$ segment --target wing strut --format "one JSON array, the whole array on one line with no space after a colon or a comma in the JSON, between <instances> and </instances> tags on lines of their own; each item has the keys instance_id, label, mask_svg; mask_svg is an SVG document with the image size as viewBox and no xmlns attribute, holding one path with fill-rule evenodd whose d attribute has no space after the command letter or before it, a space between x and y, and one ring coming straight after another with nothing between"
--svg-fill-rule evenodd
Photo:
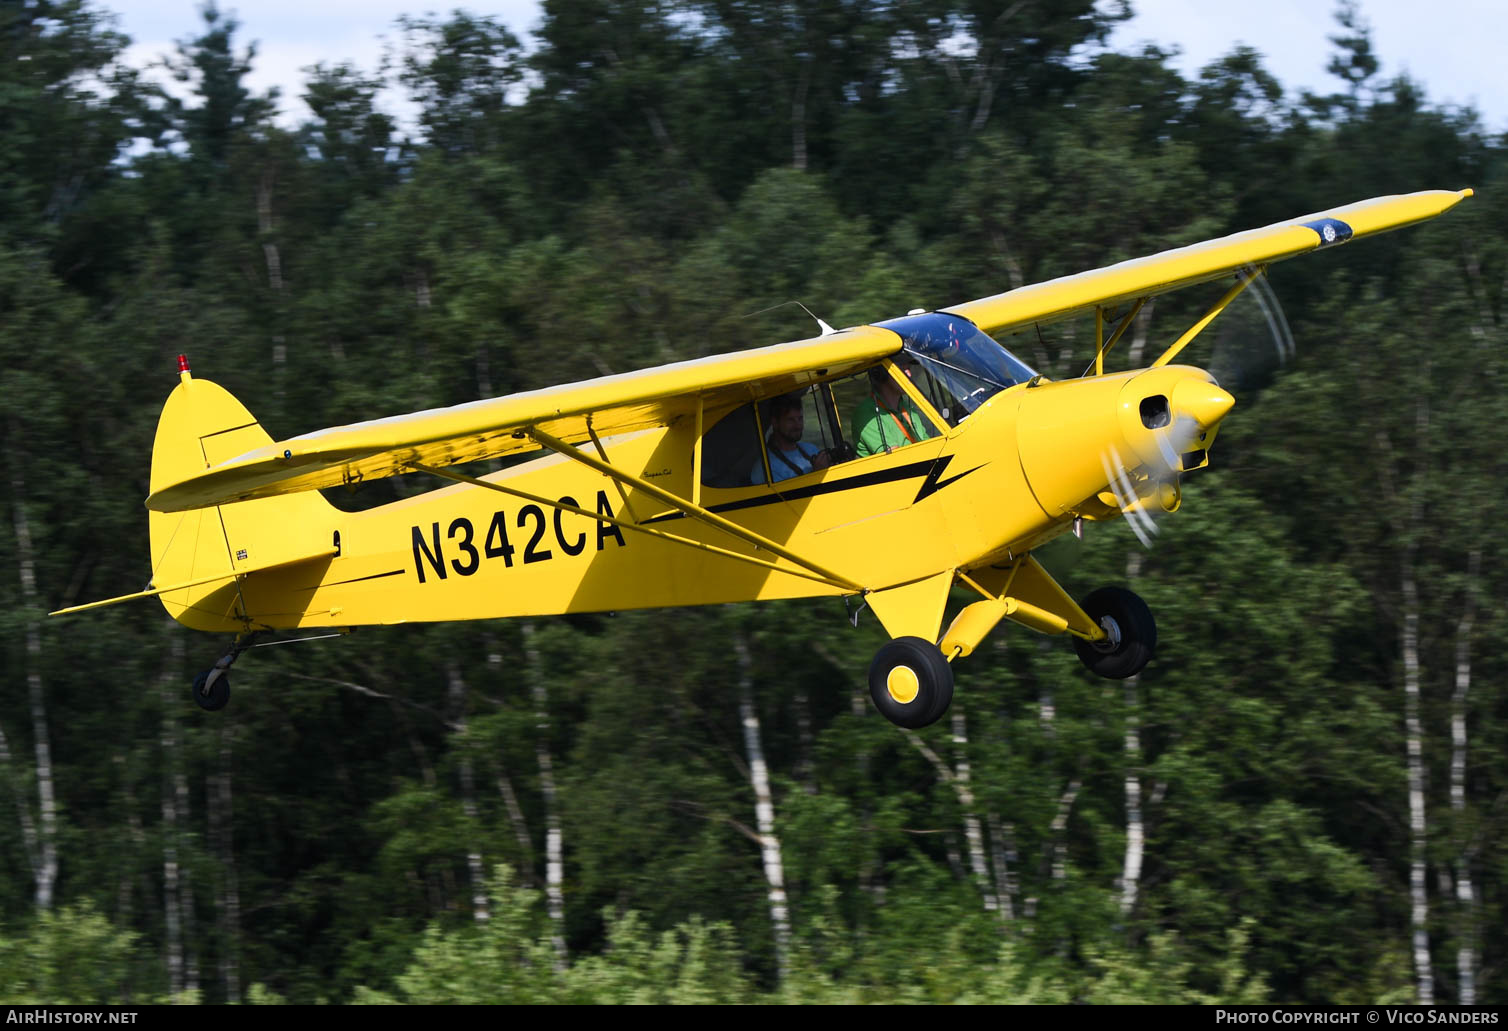
<instances>
[{"instance_id":1,"label":"wing strut","mask_svg":"<svg viewBox=\"0 0 1508 1031\"><path fill-rule=\"evenodd\" d=\"M441 468L412 463L408 468L459 482L492 490L545 506L599 521L678 544L730 558L788 575L800 577L842 589L859 590L846 580L841 581L814 574L802 569L792 569L767 560L729 550L614 517L605 513L595 512L503 485L497 482L481 479L446 468Z\"/></svg>"},{"instance_id":2,"label":"wing strut","mask_svg":"<svg viewBox=\"0 0 1508 1031\"><path fill-rule=\"evenodd\" d=\"M1110 338L1103 343L1097 352L1092 366L1096 376L1103 374L1103 359L1120 339L1147 301L1148 297L1142 297L1137 299L1132 307L1121 320ZM1096 340L1103 340L1103 308L1096 306ZM1087 367L1083 375L1088 376Z\"/></svg>"},{"instance_id":3,"label":"wing strut","mask_svg":"<svg viewBox=\"0 0 1508 1031\"><path fill-rule=\"evenodd\" d=\"M544 447L584 464L615 480L634 486L691 517L787 560L817 575L811 578L856 592L865 591L861 585L837 573L800 556L781 545L724 518L701 506L680 498L644 479L620 470L537 428L530 428L524 431Z\"/></svg>"},{"instance_id":4,"label":"wing strut","mask_svg":"<svg viewBox=\"0 0 1508 1031\"><path fill-rule=\"evenodd\" d=\"M601 441L592 424L592 414L588 414L586 418L586 429L595 448L602 461L608 462L607 454ZM636 523L640 520L630 502L626 492L621 482L614 480L614 485L620 497L624 508L629 514L632 520Z\"/></svg>"},{"instance_id":5,"label":"wing strut","mask_svg":"<svg viewBox=\"0 0 1508 1031\"><path fill-rule=\"evenodd\" d=\"M1253 281L1265 272L1265 266L1258 266L1254 268L1249 268L1238 274L1237 282L1188 330L1153 362L1151 367L1165 366L1174 357L1205 328Z\"/></svg>"}]
</instances>

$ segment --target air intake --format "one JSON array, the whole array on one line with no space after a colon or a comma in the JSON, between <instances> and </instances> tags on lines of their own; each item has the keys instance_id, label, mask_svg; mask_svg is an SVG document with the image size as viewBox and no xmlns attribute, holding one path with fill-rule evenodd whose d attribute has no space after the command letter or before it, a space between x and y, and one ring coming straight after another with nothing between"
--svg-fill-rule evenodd
<instances>
[{"instance_id":1,"label":"air intake","mask_svg":"<svg viewBox=\"0 0 1508 1031\"><path fill-rule=\"evenodd\" d=\"M1140 403L1139 410L1142 424L1148 429L1158 429L1168 426L1171 421L1171 416L1169 400L1166 395L1158 394L1144 398Z\"/></svg>"}]
</instances>

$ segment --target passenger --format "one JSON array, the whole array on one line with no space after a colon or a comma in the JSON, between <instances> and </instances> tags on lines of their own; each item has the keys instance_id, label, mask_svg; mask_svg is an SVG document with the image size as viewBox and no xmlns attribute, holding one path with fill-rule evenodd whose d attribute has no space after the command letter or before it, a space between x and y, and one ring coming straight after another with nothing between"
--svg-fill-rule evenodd
<instances>
[{"instance_id":1,"label":"passenger","mask_svg":"<svg viewBox=\"0 0 1508 1031\"><path fill-rule=\"evenodd\" d=\"M932 437L932 428L910 397L882 366L869 369L871 388L870 395L858 403L851 422L852 435L857 455L862 456L888 452L894 448Z\"/></svg>"},{"instance_id":2,"label":"passenger","mask_svg":"<svg viewBox=\"0 0 1508 1031\"><path fill-rule=\"evenodd\" d=\"M776 482L828 467L832 461L828 451L801 439L804 432L804 414L799 396L783 395L774 399L770 408L770 429L766 441L772 480ZM757 463L751 473L751 481L757 484L766 482L763 463Z\"/></svg>"}]
</instances>

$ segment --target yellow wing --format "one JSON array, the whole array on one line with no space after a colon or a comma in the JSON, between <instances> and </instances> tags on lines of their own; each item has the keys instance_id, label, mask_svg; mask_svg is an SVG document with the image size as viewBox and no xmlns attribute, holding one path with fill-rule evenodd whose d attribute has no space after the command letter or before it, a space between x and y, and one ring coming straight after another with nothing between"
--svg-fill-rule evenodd
<instances>
[{"instance_id":1,"label":"yellow wing","mask_svg":"<svg viewBox=\"0 0 1508 1031\"><path fill-rule=\"evenodd\" d=\"M942 309L969 319L988 334L1003 334L1064 317L1095 306L1110 307L1234 274L1248 267L1265 265L1324 247L1414 224L1440 215L1474 192L1469 189L1458 191L1431 191L1375 198L1216 239L1032 285Z\"/></svg>"},{"instance_id":2,"label":"yellow wing","mask_svg":"<svg viewBox=\"0 0 1508 1031\"><path fill-rule=\"evenodd\" d=\"M536 430L574 445L591 437L666 425L693 412L699 402L709 410L796 389L813 381L857 370L899 350L902 341L890 330L866 325L809 339L465 404L328 429L264 446L155 491L145 502L151 510L171 512L339 485L401 473L419 465L438 467L491 458L539 446L524 430ZM1378 198L948 307L990 333L1009 332L1098 306L1107 307L1200 283L1324 247L1436 217L1473 193L1468 189Z\"/></svg>"},{"instance_id":3,"label":"yellow wing","mask_svg":"<svg viewBox=\"0 0 1508 1031\"><path fill-rule=\"evenodd\" d=\"M150 510L172 512L339 485L409 471L414 464L438 467L487 459L540 446L522 431L528 427L569 442L664 425L694 413L698 400L709 410L790 391L819 379L857 370L901 349L897 334L874 327L858 327L800 341L700 359L459 405L322 430L261 447L153 492L145 503Z\"/></svg>"}]
</instances>

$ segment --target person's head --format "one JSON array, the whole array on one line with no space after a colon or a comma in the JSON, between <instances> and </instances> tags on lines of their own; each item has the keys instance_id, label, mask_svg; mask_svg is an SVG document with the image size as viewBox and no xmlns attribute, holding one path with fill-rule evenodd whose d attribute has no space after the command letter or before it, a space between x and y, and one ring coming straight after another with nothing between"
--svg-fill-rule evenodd
<instances>
[{"instance_id":1,"label":"person's head","mask_svg":"<svg viewBox=\"0 0 1508 1031\"><path fill-rule=\"evenodd\" d=\"M902 390L889 373L882 365L870 369L868 373L872 390L877 398L884 402L888 407L895 408L900 402Z\"/></svg>"},{"instance_id":2,"label":"person's head","mask_svg":"<svg viewBox=\"0 0 1508 1031\"><path fill-rule=\"evenodd\" d=\"M799 395L780 395L771 402L770 412L771 438L787 447L793 446L801 437L804 431L804 415Z\"/></svg>"}]
</instances>

